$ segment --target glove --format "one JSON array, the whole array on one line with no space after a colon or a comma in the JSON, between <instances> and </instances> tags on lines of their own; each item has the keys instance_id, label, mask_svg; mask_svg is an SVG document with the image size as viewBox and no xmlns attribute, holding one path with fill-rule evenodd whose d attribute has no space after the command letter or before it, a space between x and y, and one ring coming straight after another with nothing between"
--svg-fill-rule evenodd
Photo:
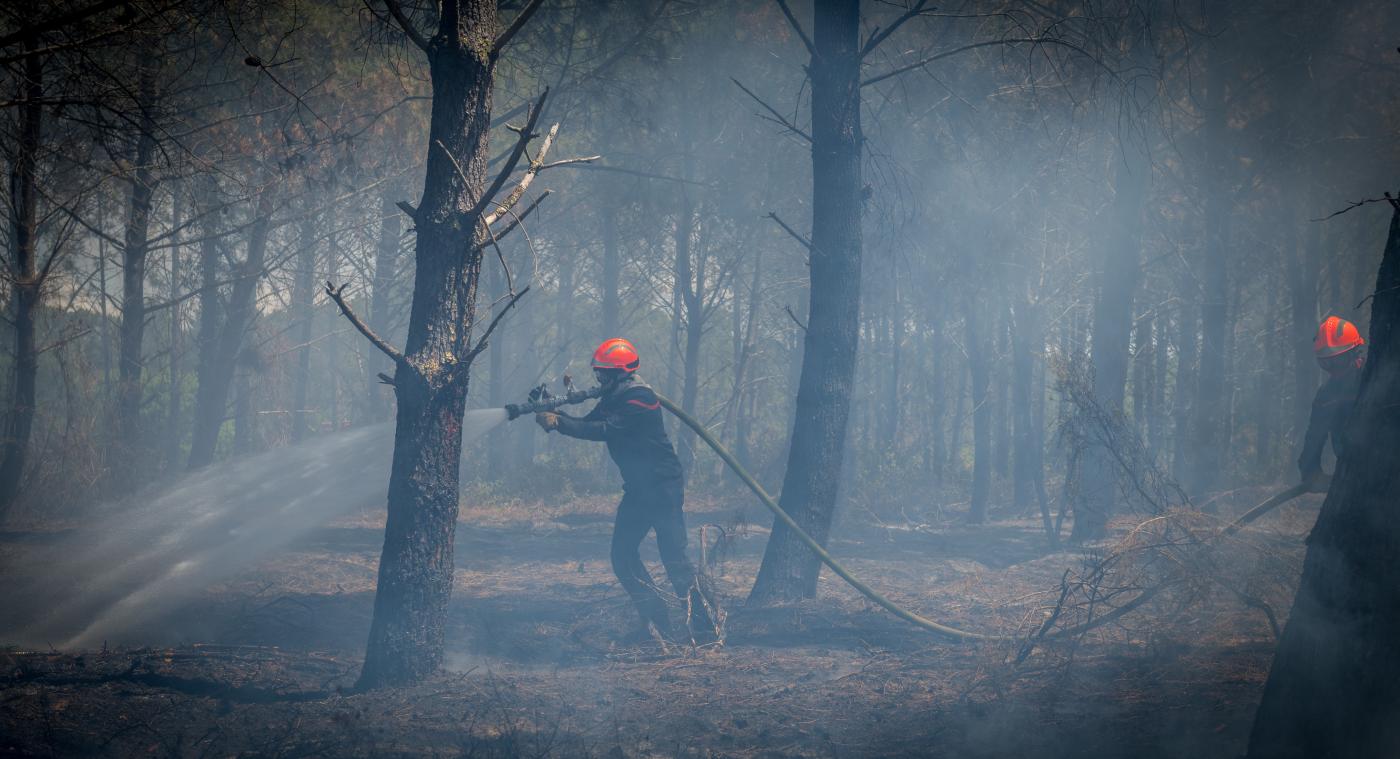
<instances>
[{"instance_id":1,"label":"glove","mask_svg":"<svg viewBox=\"0 0 1400 759\"><path fill-rule=\"evenodd\" d=\"M557 414L550 412L538 412L535 416L535 421L541 428L547 432L557 429L559 424L559 418Z\"/></svg>"},{"instance_id":2,"label":"glove","mask_svg":"<svg viewBox=\"0 0 1400 759\"><path fill-rule=\"evenodd\" d=\"M1313 493L1325 493L1330 489L1332 477L1320 469L1309 473L1305 473L1302 478L1303 483L1308 487L1308 492Z\"/></svg>"}]
</instances>

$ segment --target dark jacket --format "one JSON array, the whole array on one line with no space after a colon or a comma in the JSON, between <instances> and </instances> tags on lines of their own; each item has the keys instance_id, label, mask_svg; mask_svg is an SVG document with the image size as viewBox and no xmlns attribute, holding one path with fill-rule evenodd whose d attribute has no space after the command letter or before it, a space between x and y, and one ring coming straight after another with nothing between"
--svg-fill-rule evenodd
<instances>
[{"instance_id":1,"label":"dark jacket","mask_svg":"<svg viewBox=\"0 0 1400 759\"><path fill-rule=\"evenodd\" d=\"M1346 442L1345 433L1350 412L1356 402L1362 372L1358 369L1329 377L1315 395L1301 453L1297 462L1304 479L1321 471L1323 449L1330 435L1334 452L1340 458L1343 454Z\"/></svg>"},{"instance_id":2,"label":"dark jacket","mask_svg":"<svg viewBox=\"0 0 1400 759\"><path fill-rule=\"evenodd\" d=\"M680 462L666 433L660 403L654 391L639 379L633 378L625 381L602 398L586 416L578 418L560 414L558 429L561 434L580 439L606 442L610 456L620 471L625 489L682 482L683 477Z\"/></svg>"}]
</instances>

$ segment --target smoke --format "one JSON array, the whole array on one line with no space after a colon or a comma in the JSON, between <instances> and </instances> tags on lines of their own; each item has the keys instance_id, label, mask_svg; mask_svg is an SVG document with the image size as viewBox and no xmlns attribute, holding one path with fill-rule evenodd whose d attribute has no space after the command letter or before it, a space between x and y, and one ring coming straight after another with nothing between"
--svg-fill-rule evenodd
<instances>
[{"instance_id":1,"label":"smoke","mask_svg":"<svg viewBox=\"0 0 1400 759\"><path fill-rule=\"evenodd\" d=\"M391 425L383 424L310 439L302 444L228 462L193 473L160 492L103 507L83 527L63 535L34 558L35 576L7 583L0 591L0 603L8 612L0 622L0 638L12 643L44 644L61 639L64 648L92 647L106 641L115 642L215 583L241 573L325 523L355 510L380 507L387 489L393 437ZM504 409L480 409L467 412L463 422L464 443L475 439L508 419Z\"/></svg>"}]
</instances>

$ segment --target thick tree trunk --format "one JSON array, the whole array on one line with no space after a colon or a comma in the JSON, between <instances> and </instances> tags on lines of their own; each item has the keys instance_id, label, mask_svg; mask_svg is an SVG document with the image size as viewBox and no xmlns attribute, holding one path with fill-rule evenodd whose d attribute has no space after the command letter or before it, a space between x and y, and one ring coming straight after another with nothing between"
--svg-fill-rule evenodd
<instances>
[{"instance_id":1,"label":"thick tree trunk","mask_svg":"<svg viewBox=\"0 0 1400 759\"><path fill-rule=\"evenodd\" d=\"M1400 521L1395 520L1394 505L1400 498L1400 479L1395 476L1394 452L1400 444L1400 211L1398 207L1391 219L1387 244L1374 291L1368 359L1349 429L1350 440L1310 538L1300 585L1269 676L1251 737L1248 755L1260 759L1292 757L1394 756L1400 753L1400 725L1393 717L1400 708L1400 649L1394 641L1400 618Z\"/></svg>"},{"instance_id":2,"label":"thick tree trunk","mask_svg":"<svg viewBox=\"0 0 1400 759\"><path fill-rule=\"evenodd\" d=\"M450 0L442 5L438 32L428 47L433 98L423 196L417 210L416 269L407 342L394 374L397 405L395 440L387 502L388 515L365 663L358 684L362 688L415 682L437 669L442 661L446 612L452 586L462 432L461 424L468 390L470 343L481 264L481 218L474 210L485 190L495 58L492 49L499 26L495 0Z\"/></svg>"},{"instance_id":3,"label":"thick tree trunk","mask_svg":"<svg viewBox=\"0 0 1400 759\"><path fill-rule=\"evenodd\" d=\"M258 283L263 275L264 263L274 204L274 189L266 188L260 192L253 211L254 221L249 231L246 256L237 280L233 283L222 323L217 326L217 336L211 340L212 347L206 364L202 347L200 383L197 391L188 468L193 471L213 462L220 432L227 417L229 396L243 345L244 338L257 312L256 294Z\"/></svg>"},{"instance_id":4,"label":"thick tree trunk","mask_svg":"<svg viewBox=\"0 0 1400 759\"><path fill-rule=\"evenodd\" d=\"M31 37L23 43L26 54L19 118L20 132L10 173L11 230L12 248L10 254L13 321L15 331L14 376L3 438L0 442L0 520L11 509L19 493L28 453L35 410L38 355L35 330L36 312L42 297L42 277L37 262L38 210L37 161L42 132L43 69L41 56L36 54L40 40Z\"/></svg>"},{"instance_id":5,"label":"thick tree trunk","mask_svg":"<svg viewBox=\"0 0 1400 759\"><path fill-rule=\"evenodd\" d=\"M858 0L816 0L813 33L815 52L811 59L812 115L813 220L811 237L809 314L787 467L779 504L817 541L825 545L833 516L843 459L852 384L856 362L860 310L862 177L861 156L862 149L859 46L860 17ZM781 523L775 524L749 601L761 603L814 596L820 565L816 556Z\"/></svg>"}]
</instances>

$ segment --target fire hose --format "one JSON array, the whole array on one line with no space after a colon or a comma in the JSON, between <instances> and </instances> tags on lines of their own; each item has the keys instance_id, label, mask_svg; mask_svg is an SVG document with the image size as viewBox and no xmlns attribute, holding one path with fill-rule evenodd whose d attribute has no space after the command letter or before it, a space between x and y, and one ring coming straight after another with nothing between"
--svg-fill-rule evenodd
<instances>
[{"instance_id":1,"label":"fire hose","mask_svg":"<svg viewBox=\"0 0 1400 759\"><path fill-rule=\"evenodd\" d=\"M971 632L937 622L905 609L858 579L800 526L766 491L734 456L708 432L705 426L666 397L657 392L657 399L664 408L697 434L762 503L781 522L834 573L859 593L893 615L927 631L956 640L987 641L1010 641L1019 639L1012 636ZM601 396L601 388L584 391L575 390L566 377L567 395L551 397L543 385L531 392L529 403L506 406L510 420L527 413L553 410L562 406L581 402ZM1243 514L1220 533L1221 537L1233 534L1273 509L1308 492L1308 485L1302 484L1281 492ZM1146 591L1109 614L1076 627L1038 636L1043 639L1076 635L1120 618L1148 601L1165 586L1157 586Z\"/></svg>"}]
</instances>

